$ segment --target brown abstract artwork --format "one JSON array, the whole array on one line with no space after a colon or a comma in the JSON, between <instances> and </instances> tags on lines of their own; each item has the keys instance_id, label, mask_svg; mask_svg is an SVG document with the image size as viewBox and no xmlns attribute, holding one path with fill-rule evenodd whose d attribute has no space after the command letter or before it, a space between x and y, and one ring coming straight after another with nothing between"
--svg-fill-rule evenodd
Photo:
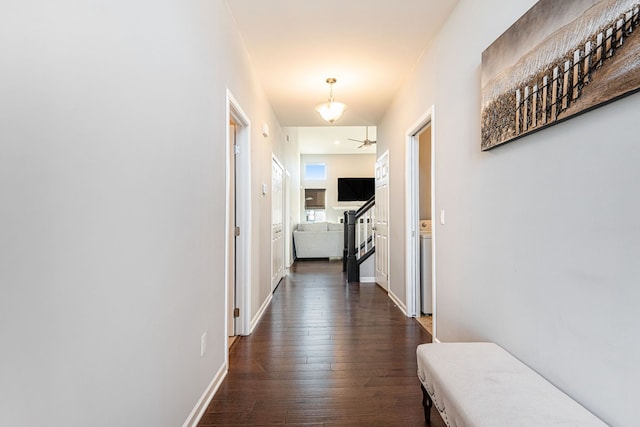
<instances>
[{"instance_id":1,"label":"brown abstract artwork","mask_svg":"<svg viewBox=\"0 0 640 427\"><path fill-rule=\"evenodd\" d=\"M629 94L640 89L640 2L636 0L541 0L482 53L482 95L481 118L482 150L487 150Z\"/></svg>"}]
</instances>

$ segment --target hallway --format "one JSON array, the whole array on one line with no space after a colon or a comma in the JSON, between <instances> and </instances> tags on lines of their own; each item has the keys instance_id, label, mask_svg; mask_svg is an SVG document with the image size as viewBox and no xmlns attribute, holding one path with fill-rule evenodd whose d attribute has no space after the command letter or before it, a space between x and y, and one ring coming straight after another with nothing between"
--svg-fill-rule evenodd
<instances>
[{"instance_id":1,"label":"hallway","mask_svg":"<svg viewBox=\"0 0 640 427\"><path fill-rule=\"evenodd\" d=\"M272 302L253 335L240 338L231 351L229 372L198 426L237 425L376 426L424 426L424 420L419 382L416 373L415 349L418 344L430 341L431 337L411 318L405 317L381 288L374 284L345 284L341 262L317 261L298 261L275 291ZM437 415L432 414L434 427L443 425Z\"/></svg>"}]
</instances>

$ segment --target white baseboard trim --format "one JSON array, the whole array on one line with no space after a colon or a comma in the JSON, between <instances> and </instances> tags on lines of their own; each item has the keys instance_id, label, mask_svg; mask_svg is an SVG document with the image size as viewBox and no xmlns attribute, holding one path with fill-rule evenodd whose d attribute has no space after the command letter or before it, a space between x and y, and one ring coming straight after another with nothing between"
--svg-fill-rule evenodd
<instances>
[{"instance_id":1,"label":"white baseboard trim","mask_svg":"<svg viewBox=\"0 0 640 427\"><path fill-rule=\"evenodd\" d=\"M250 334L252 334L255 328L264 314L264 313L271 302L272 300L272 293L270 293L258 311L258 312L251 321L250 328Z\"/></svg>"},{"instance_id":2,"label":"white baseboard trim","mask_svg":"<svg viewBox=\"0 0 640 427\"><path fill-rule=\"evenodd\" d=\"M221 367L198 401L186 420L183 425L183 427L196 427L204 414L211 401L227 374L228 370L227 364L225 362Z\"/></svg>"},{"instance_id":3,"label":"white baseboard trim","mask_svg":"<svg viewBox=\"0 0 640 427\"><path fill-rule=\"evenodd\" d=\"M376 277L361 277L359 281L361 282L359 283L376 283L375 278Z\"/></svg>"},{"instance_id":4,"label":"white baseboard trim","mask_svg":"<svg viewBox=\"0 0 640 427\"><path fill-rule=\"evenodd\" d=\"M441 343L441 342L438 338L434 337L433 336L432 341L436 343Z\"/></svg>"},{"instance_id":5,"label":"white baseboard trim","mask_svg":"<svg viewBox=\"0 0 640 427\"><path fill-rule=\"evenodd\" d=\"M399 298L390 290L389 289L388 294L388 295L393 302L398 306L405 316L407 316L407 313L405 304L401 302Z\"/></svg>"}]
</instances>

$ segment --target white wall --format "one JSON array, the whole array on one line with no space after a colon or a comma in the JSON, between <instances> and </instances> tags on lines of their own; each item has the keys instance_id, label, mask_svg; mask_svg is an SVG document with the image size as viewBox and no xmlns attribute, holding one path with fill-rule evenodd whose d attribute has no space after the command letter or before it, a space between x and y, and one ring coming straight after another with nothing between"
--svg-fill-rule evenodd
<instances>
[{"instance_id":1,"label":"white wall","mask_svg":"<svg viewBox=\"0 0 640 427\"><path fill-rule=\"evenodd\" d=\"M300 155L298 129L297 127L282 128L285 135L284 141L285 159L285 167L291 175L289 193L289 203L291 227L290 231L294 230L300 221L301 197L300 185L301 181L300 174ZM286 261L289 267L293 262L293 250L290 250L290 258ZM291 247L293 247L292 235L289 236Z\"/></svg>"},{"instance_id":2,"label":"white wall","mask_svg":"<svg viewBox=\"0 0 640 427\"><path fill-rule=\"evenodd\" d=\"M175 427L182 424L215 375L225 364L224 222L225 214L225 94L228 87L255 124L251 137L256 147L251 175L254 183L270 182L270 153L280 142L279 127L250 70L250 64L223 0L84 2L6 1L0 7L0 195L0 282L3 286L0 301L0 425L14 426L147 425ZM252 295L260 306L268 293L269 231L260 221L259 212L269 211L270 201L253 190L254 206L255 260L266 259L266 267L255 261ZM258 134L262 123L269 123L273 136L266 141ZM200 336L208 333L208 352L200 358Z\"/></svg>"},{"instance_id":3,"label":"white wall","mask_svg":"<svg viewBox=\"0 0 640 427\"><path fill-rule=\"evenodd\" d=\"M270 135L265 138L261 133L262 123L268 120L271 116L256 114L252 124L253 132L251 147L251 195L252 203L251 210L252 220L251 249L252 270L251 299L251 323L255 326L262 309L272 293L271 286L271 224L272 204L271 200L272 174L272 157L273 153L281 162L284 157L284 150L282 146L283 136L281 128L275 124L275 118L271 118L274 124L270 128ZM266 185L267 193L262 194L262 185Z\"/></svg>"},{"instance_id":4,"label":"white wall","mask_svg":"<svg viewBox=\"0 0 640 427\"><path fill-rule=\"evenodd\" d=\"M375 154L349 154L345 155L331 154L302 154L300 158L301 181L300 200L300 208L301 222L306 222L304 206L304 188L326 188L326 211L327 221L337 223L342 219L344 210L334 209L340 207L352 208L361 206L364 202L338 202L337 197L337 177L374 177L375 169ZM304 163L326 163L327 179L322 181L318 180L304 180Z\"/></svg>"},{"instance_id":5,"label":"white wall","mask_svg":"<svg viewBox=\"0 0 640 427\"><path fill-rule=\"evenodd\" d=\"M378 127L378 150L390 149L391 292L404 298L404 165L406 132L431 106L435 104L436 211L446 210L446 226L436 225L438 336L442 341L489 340L499 343L613 426L637 425L640 369L640 342L637 338L637 308L640 302L640 264L634 259L640 251L640 201L636 187L640 179L640 148L634 126L640 106L640 95L636 94L488 152L480 152L480 72L482 51L533 5L536 1L462 0L418 64Z\"/></svg>"}]
</instances>

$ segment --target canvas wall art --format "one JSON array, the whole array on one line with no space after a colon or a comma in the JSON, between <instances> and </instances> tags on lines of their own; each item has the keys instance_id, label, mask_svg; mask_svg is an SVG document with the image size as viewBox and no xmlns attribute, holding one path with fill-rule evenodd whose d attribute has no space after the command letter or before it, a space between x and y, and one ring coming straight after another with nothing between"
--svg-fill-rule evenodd
<instances>
[{"instance_id":1,"label":"canvas wall art","mask_svg":"<svg viewBox=\"0 0 640 427\"><path fill-rule=\"evenodd\" d=\"M488 150L636 91L640 88L640 2L636 0L541 0L483 52L481 79L482 92L481 121L481 150Z\"/></svg>"}]
</instances>

